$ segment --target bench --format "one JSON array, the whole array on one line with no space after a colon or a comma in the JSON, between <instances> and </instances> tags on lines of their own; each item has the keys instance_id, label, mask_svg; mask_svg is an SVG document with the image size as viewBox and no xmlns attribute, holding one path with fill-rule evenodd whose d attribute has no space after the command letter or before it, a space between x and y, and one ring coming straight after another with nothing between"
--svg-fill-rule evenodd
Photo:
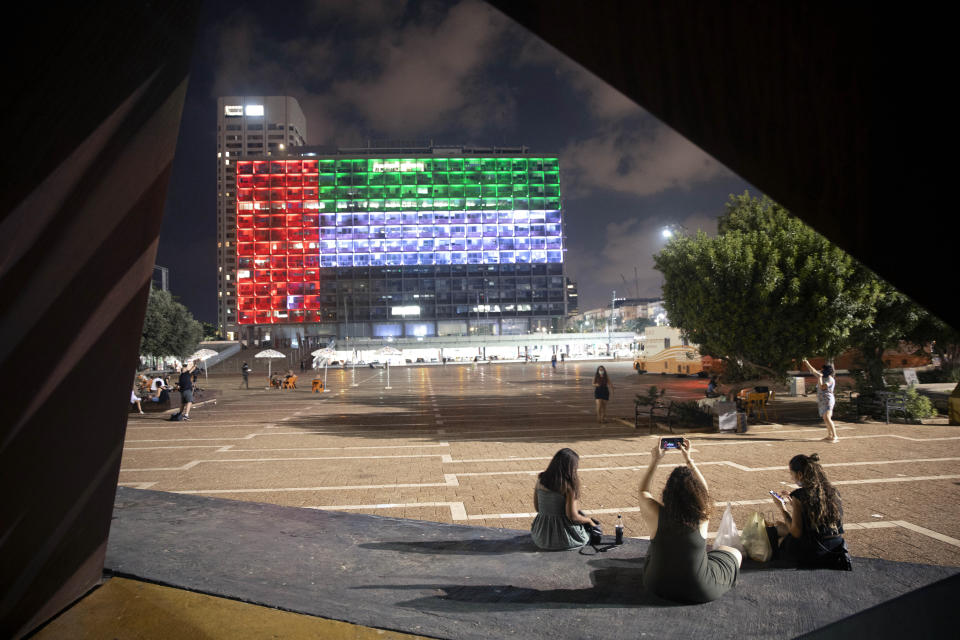
<instances>
[{"instance_id":1,"label":"bench","mask_svg":"<svg viewBox=\"0 0 960 640\"><path fill-rule=\"evenodd\" d=\"M891 414L901 413L906 422L907 417L906 404L906 395L901 392L876 391L868 394L858 394L854 400L858 415L869 415L873 416L884 415L886 424L889 424Z\"/></svg>"},{"instance_id":2,"label":"bench","mask_svg":"<svg viewBox=\"0 0 960 640\"><path fill-rule=\"evenodd\" d=\"M674 401L666 402L659 400L651 404L635 400L635 428L639 430L641 415L648 415L648 433L652 434L658 418L666 421L667 426L671 434L674 433L672 426Z\"/></svg>"}]
</instances>

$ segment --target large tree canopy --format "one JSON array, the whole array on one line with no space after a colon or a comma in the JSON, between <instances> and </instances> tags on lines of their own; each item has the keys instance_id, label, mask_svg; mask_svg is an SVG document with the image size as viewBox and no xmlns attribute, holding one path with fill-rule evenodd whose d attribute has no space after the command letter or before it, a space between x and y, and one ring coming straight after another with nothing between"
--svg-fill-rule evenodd
<instances>
[{"instance_id":1,"label":"large tree canopy","mask_svg":"<svg viewBox=\"0 0 960 640\"><path fill-rule=\"evenodd\" d=\"M185 306L177 302L169 292L151 288L143 328L140 351L141 356L163 357L172 356L184 358L196 349L202 337L202 327L192 316Z\"/></svg>"},{"instance_id":2,"label":"large tree canopy","mask_svg":"<svg viewBox=\"0 0 960 640\"><path fill-rule=\"evenodd\" d=\"M662 251L654 256L656 268L664 274L663 301L672 325L682 328L705 354L731 359L783 377L800 357L817 355L836 356L850 344L852 331L872 323L882 282L842 251L768 198L754 198L747 193L731 198L719 223L719 234L712 238L699 231L696 236L675 235Z\"/></svg>"}]
</instances>

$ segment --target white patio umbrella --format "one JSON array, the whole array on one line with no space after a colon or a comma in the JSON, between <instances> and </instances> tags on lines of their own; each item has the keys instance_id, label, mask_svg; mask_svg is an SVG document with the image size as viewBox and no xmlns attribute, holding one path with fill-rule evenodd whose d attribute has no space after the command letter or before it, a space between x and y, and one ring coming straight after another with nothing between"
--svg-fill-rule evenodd
<instances>
[{"instance_id":1,"label":"white patio umbrella","mask_svg":"<svg viewBox=\"0 0 960 640\"><path fill-rule=\"evenodd\" d=\"M197 360L204 362L204 367L205 381L208 381L207 368L205 364L206 360L219 354L215 351L210 349L201 349L188 356L188 363Z\"/></svg>"},{"instance_id":2,"label":"white patio umbrella","mask_svg":"<svg viewBox=\"0 0 960 640\"><path fill-rule=\"evenodd\" d=\"M256 354L255 358L268 358L268 378L272 377L272 359L279 358L286 358L285 355L277 351L271 349L267 349Z\"/></svg>"},{"instance_id":3,"label":"white patio umbrella","mask_svg":"<svg viewBox=\"0 0 960 640\"><path fill-rule=\"evenodd\" d=\"M329 361L336 353L334 349L328 347L324 347L311 353L315 358L314 365L316 369L316 360L320 358L324 358L324 392L330 391L327 387L327 365Z\"/></svg>"},{"instance_id":4,"label":"white patio umbrella","mask_svg":"<svg viewBox=\"0 0 960 640\"><path fill-rule=\"evenodd\" d=\"M390 385L390 377L389 356L400 355L403 351L388 345L378 350L378 353L386 357L386 371L387 377L385 389L393 389Z\"/></svg>"}]
</instances>

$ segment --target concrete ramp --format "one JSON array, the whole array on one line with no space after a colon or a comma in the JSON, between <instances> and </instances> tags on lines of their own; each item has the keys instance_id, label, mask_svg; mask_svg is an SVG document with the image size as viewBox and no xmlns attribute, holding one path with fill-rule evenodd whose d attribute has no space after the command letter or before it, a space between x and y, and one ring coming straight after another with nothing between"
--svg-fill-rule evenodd
<instances>
[{"instance_id":1,"label":"concrete ramp","mask_svg":"<svg viewBox=\"0 0 960 640\"><path fill-rule=\"evenodd\" d=\"M186 589L369 626L443 638L638 638L645 634L659 637L790 638L809 633L814 637L848 637L858 629L883 629L895 633L898 623L913 636L946 623L950 610L934 606L946 593L954 602L959 594L957 568L854 558L854 572L810 571L745 567L735 588L718 601L703 605L676 605L645 592L641 577L647 542L634 540L604 552L540 552L525 532L304 509L123 488L117 494L106 562L107 571ZM929 587L930 598L915 590Z\"/></svg>"}]
</instances>

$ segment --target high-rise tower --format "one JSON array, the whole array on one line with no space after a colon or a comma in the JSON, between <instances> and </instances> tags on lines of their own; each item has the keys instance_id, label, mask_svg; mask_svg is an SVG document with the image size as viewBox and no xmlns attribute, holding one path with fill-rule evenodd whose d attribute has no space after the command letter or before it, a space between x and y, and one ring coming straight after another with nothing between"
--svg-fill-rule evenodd
<instances>
[{"instance_id":1,"label":"high-rise tower","mask_svg":"<svg viewBox=\"0 0 960 640\"><path fill-rule=\"evenodd\" d=\"M218 98L217 157L217 255L218 327L223 336L231 340L236 334L236 283L237 269L235 244L236 240L236 158L243 156L252 157L285 154L287 148L304 145L306 138L306 118L296 99L285 96L230 96Z\"/></svg>"}]
</instances>

